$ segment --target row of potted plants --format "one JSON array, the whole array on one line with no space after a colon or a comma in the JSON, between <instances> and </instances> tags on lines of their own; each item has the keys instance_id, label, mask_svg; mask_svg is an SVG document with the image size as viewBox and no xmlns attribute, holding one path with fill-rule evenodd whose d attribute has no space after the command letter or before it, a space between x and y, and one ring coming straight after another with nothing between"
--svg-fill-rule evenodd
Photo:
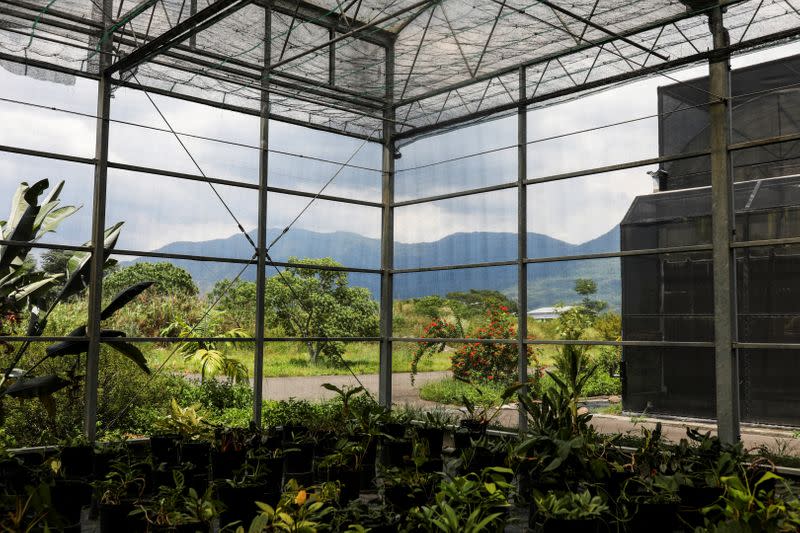
<instances>
[{"instance_id":1,"label":"row of potted plants","mask_svg":"<svg viewBox=\"0 0 800 533\"><path fill-rule=\"evenodd\" d=\"M498 411L469 404L466 415L459 421L440 411L410 416L408 412L391 412L372 402L362 389L332 389L339 395L341 407L332 421L315 427L292 419L282 426L263 429L220 428L209 425L195 409L173 403L171 412L161 419L149 442L118 442L98 450L75 441L48 453L22 453L0 460L0 487L4 496L2 530L78 530L81 519L99 518L101 531L369 531L501 531L516 521L535 531L796 531L800 526L800 506L790 483L777 475L772 465L746 454L742 447L726 445L713 436L690 430L678 445L663 442L660 427L643 433L633 447L622 446L621 435L599 435L590 424L591 415L579 412L574 384L581 380L556 378L558 386L541 395L519 384L503 393L506 400L515 397L528 417L528 430L522 435L493 435L488 429Z\"/></svg>"}]
</instances>

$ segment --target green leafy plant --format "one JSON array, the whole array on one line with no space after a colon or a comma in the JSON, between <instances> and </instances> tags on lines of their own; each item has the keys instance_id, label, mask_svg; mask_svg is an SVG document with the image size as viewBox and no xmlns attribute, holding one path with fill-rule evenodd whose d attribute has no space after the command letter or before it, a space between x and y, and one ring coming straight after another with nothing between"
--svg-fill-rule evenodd
<instances>
[{"instance_id":1,"label":"green leafy plant","mask_svg":"<svg viewBox=\"0 0 800 533\"><path fill-rule=\"evenodd\" d=\"M228 377L235 383L244 382L248 377L248 372L244 364L226 354L226 349L233 347L233 341L209 341L200 339L207 338L215 338L238 339L249 337L248 333L239 327L226 331L220 331L221 314L212 312L199 323L192 325L180 319L169 325L162 331L162 335L169 336L177 333L178 337L190 339L178 345L178 351L186 361L195 360L201 364L201 382L217 374L222 374Z\"/></svg>"},{"instance_id":2,"label":"green leafy plant","mask_svg":"<svg viewBox=\"0 0 800 533\"><path fill-rule=\"evenodd\" d=\"M213 434L214 428L198 412L198 405L193 405L185 407L181 407L173 397L170 406L169 413L158 419L155 423L156 429L167 434L177 434L188 440L192 440L209 439Z\"/></svg>"},{"instance_id":3,"label":"green leafy plant","mask_svg":"<svg viewBox=\"0 0 800 533\"><path fill-rule=\"evenodd\" d=\"M702 510L706 516L706 529L711 532L735 532L740 533L800 531L800 502L789 492L789 497L783 497L771 486L776 482L783 482L782 478L775 473L767 471L752 482L741 470L738 475L722 477L721 482L725 490L722 499L717 503Z\"/></svg>"},{"instance_id":4,"label":"green leafy plant","mask_svg":"<svg viewBox=\"0 0 800 533\"><path fill-rule=\"evenodd\" d=\"M166 526L171 527L188 524L206 524L206 528L218 516L222 509L222 504L211 497L211 490L210 486L201 496L193 487L186 490L184 476L179 470L173 470L174 487L161 486L155 496L150 501L140 502L132 514L143 516L147 523L156 526Z\"/></svg>"},{"instance_id":5,"label":"green leafy plant","mask_svg":"<svg viewBox=\"0 0 800 533\"><path fill-rule=\"evenodd\" d=\"M417 531L413 528L421 527L428 531L436 531L444 533L458 533L462 532L477 533L485 531L500 532L504 530L507 519L507 511L510 507L509 498L513 488L505 479L513 473L509 469L497 467L486 468L480 475L474 473L442 481L433 504L415 508L410 511L407 525L408 531Z\"/></svg>"},{"instance_id":6,"label":"green leafy plant","mask_svg":"<svg viewBox=\"0 0 800 533\"><path fill-rule=\"evenodd\" d=\"M600 519L605 513L609 512L609 508L600 496L591 494L588 490L576 493L572 492L566 492L560 495L552 492L542 496L535 496L537 512L545 520L555 519L568 520L593 520Z\"/></svg>"},{"instance_id":7,"label":"green leafy plant","mask_svg":"<svg viewBox=\"0 0 800 533\"><path fill-rule=\"evenodd\" d=\"M278 504L274 507L261 502L255 502L260 512L249 526L248 533L268 533L275 532L298 533L314 533L327 530L327 523L334 511L331 505L336 497L336 487L332 484L328 483L306 489L298 485L295 480L291 478L282 494ZM236 533L245 533L244 527L240 526Z\"/></svg>"}]
</instances>

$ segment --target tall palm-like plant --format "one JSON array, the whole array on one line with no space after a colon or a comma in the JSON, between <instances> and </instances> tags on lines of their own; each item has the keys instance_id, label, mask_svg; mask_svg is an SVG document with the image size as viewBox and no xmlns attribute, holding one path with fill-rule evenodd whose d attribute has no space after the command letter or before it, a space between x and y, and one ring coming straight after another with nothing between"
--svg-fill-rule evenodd
<instances>
[{"instance_id":1,"label":"tall palm-like plant","mask_svg":"<svg viewBox=\"0 0 800 533\"><path fill-rule=\"evenodd\" d=\"M79 209L72 206L59 206L58 197L63 187L63 182L59 183L39 205L39 196L50 187L46 178L31 186L23 182L13 197L11 213L7 221L0 221L0 231L6 244L0 247L0 296L4 297L0 305L11 306L16 310L24 303L28 307L30 318L26 333L27 337L39 337L44 332L49 315L58 304L74 296L88 286L90 274L91 252L78 250L69 257L64 274L46 274L34 271L29 255L34 243L47 233L55 230L62 221ZM6 395L22 399L38 397L47 407L49 397L72 382L57 375L31 376L33 370L48 359L85 353L88 349L85 324L68 335L77 338L48 346L44 357L25 371L16 368L30 345L30 341L23 342L0 378L0 399ZM150 286L152 281L134 285L118 294L101 312L101 320L108 318ZM149 374L144 356L134 344L115 341L108 344L115 350L130 359ZM123 222L119 222L104 232L104 255L105 267L116 262L107 258L118 240ZM62 284L56 295L46 306L43 301L44 294L57 284ZM124 337L124 332L101 330L101 336L110 339ZM77 357L72 368L77 368Z\"/></svg>"}]
</instances>

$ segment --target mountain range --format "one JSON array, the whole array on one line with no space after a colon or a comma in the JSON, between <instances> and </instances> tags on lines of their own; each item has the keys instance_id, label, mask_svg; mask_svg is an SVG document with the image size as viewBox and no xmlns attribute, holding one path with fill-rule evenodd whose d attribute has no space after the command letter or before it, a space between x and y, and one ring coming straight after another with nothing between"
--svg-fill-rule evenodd
<instances>
[{"instance_id":1,"label":"mountain range","mask_svg":"<svg viewBox=\"0 0 800 533\"><path fill-rule=\"evenodd\" d=\"M575 278L592 278L598 285L597 298L608 302L612 308L620 309L620 275L619 258L529 264L528 269L528 309L575 301L579 299L573 290ZM395 269L515 260L517 253L517 236L513 233L489 232L454 233L433 242L395 243ZM301 229L292 229L271 248L270 255L274 261L286 261L291 257L330 257L348 267L377 269L380 265L380 240L347 232L322 233ZM474 289L494 289L512 297L516 295L517 277L516 266L493 267L396 274L394 282L395 299L402 299ZM576 255L619 250L619 227L615 226L605 234L581 244L572 244L539 233L528 233L527 244L530 257ZM154 251L162 253L226 257L250 259L253 249L243 235L238 234L227 238L195 242L173 242ZM185 269L190 273L202 292L207 292L218 280L235 277L243 265L232 263L172 260L172 263ZM368 288L377 299L381 278L378 274L350 273L350 284ZM255 280L255 267L250 266L241 279ZM267 242L270 243L280 235L280 229L269 229ZM132 262L159 261L163 259L139 257Z\"/></svg>"}]
</instances>

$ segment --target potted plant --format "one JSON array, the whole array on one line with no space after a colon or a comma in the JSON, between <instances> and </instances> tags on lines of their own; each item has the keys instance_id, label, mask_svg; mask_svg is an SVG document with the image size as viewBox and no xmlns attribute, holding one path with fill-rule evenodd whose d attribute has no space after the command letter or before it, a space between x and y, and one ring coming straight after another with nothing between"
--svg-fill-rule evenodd
<instances>
[{"instance_id":1,"label":"potted plant","mask_svg":"<svg viewBox=\"0 0 800 533\"><path fill-rule=\"evenodd\" d=\"M426 444L429 457L434 458L441 457L443 446L445 432L456 422L456 418L445 410L440 408L425 412L419 426L415 428L415 433L418 439Z\"/></svg>"},{"instance_id":2,"label":"potted plant","mask_svg":"<svg viewBox=\"0 0 800 533\"><path fill-rule=\"evenodd\" d=\"M432 499L439 476L435 474L423 471L417 463L414 468L402 467L381 468L380 473L382 495L385 503L390 506L398 513L405 513L415 506L424 505Z\"/></svg>"},{"instance_id":3,"label":"potted plant","mask_svg":"<svg viewBox=\"0 0 800 533\"><path fill-rule=\"evenodd\" d=\"M110 472L101 480L96 481L91 484L95 490L99 503L100 533L108 533L134 531L131 527L131 522L129 515L134 509L135 502L142 497L146 483L144 475L137 469L135 465L118 462L113 465Z\"/></svg>"},{"instance_id":4,"label":"potted plant","mask_svg":"<svg viewBox=\"0 0 800 533\"><path fill-rule=\"evenodd\" d=\"M347 439L340 439L337 444L334 452L324 457L319 464L319 469L323 471L328 482L338 482L340 491L339 501L343 503L351 501L358 498L361 490L361 473L366 447L364 443Z\"/></svg>"},{"instance_id":5,"label":"potted plant","mask_svg":"<svg viewBox=\"0 0 800 533\"><path fill-rule=\"evenodd\" d=\"M191 533L211 531L211 523L219 514L222 507L221 503L212 499L210 488L201 495L193 488L186 489L183 475L180 471L174 470L173 475L174 486L161 485L152 500L138 503L132 514L141 518L144 522L148 531L171 531Z\"/></svg>"},{"instance_id":6,"label":"potted plant","mask_svg":"<svg viewBox=\"0 0 800 533\"><path fill-rule=\"evenodd\" d=\"M623 487L620 501L626 510L626 515L630 517L629 528L634 531L646 530L656 532L672 533L678 525L678 515L680 500L678 493L680 475L671 475L657 474L651 476L630 478Z\"/></svg>"},{"instance_id":7,"label":"potted plant","mask_svg":"<svg viewBox=\"0 0 800 533\"><path fill-rule=\"evenodd\" d=\"M536 513L531 515L529 527L535 530L537 525L542 533L584 533L599 532L603 523L603 515L609 511L608 507L600 496L591 494L587 489L581 492L565 492L560 495L554 492L541 496L536 496Z\"/></svg>"},{"instance_id":8,"label":"potted plant","mask_svg":"<svg viewBox=\"0 0 800 533\"><path fill-rule=\"evenodd\" d=\"M255 449L251 451L245 464L234 476L217 484L217 493L220 500L225 503L226 508L222 513L222 523L229 523L235 521L247 523L255 517L257 510L254 502L261 501L274 505L279 500L283 470L283 461L280 450Z\"/></svg>"}]
</instances>

